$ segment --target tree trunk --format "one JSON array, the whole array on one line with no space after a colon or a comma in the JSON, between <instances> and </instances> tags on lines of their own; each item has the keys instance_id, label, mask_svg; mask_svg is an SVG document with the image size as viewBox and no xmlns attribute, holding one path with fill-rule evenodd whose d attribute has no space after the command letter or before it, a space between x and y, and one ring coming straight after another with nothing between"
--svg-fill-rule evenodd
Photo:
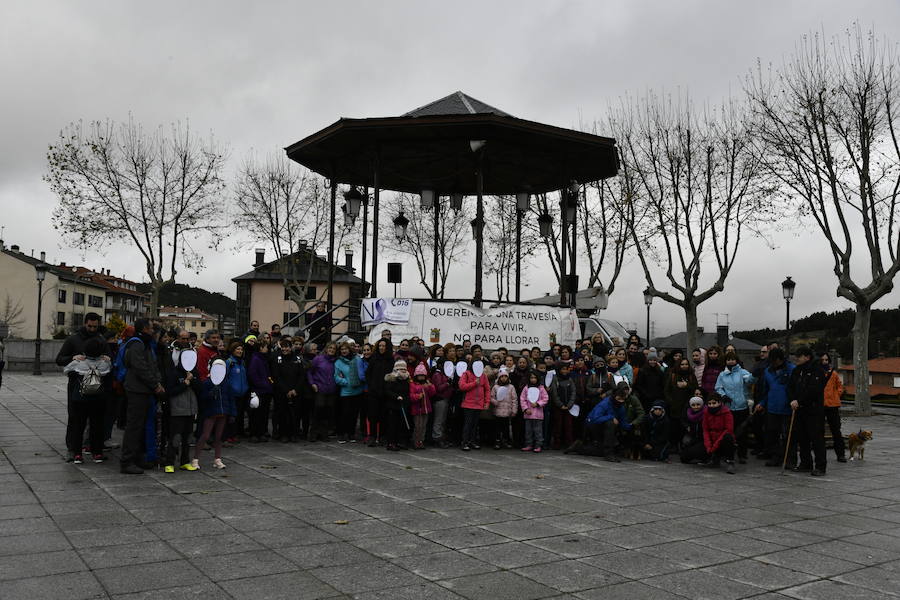
<instances>
[{"instance_id":1,"label":"tree trunk","mask_svg":"<svg viewBox=\"0 0 900 600\"><path fill-rule=\"evenodd\" d=\"M853 351L855 395L855 405L857 413L861 416L870 416L872 412L871 400L869 392L869 356L868 347L870 331L871 311L871 306L858 304L856 308L856 314L853 329Z\"/></svg>"},{"instance_id":2,"label":"tree trunk","mask_svg":"<svg viewBox=\"0 0 900 600\"><path fill-rule=\"evenodd\" d=\"M687 346L685 349L685 356L689 358L693 349L698 347L698 334L697 307L695 303L691 302L686 302L683 307L684 308L686 323L686 334Z\"/></svg>"},{"instance_id":3,"label":"tree trunk","mask_svg":"<svg viewBox=\"0 0 900 600\"><path fill-rule=\"evenodd\" d=\"M157 281L151 281L151 293L149 310L148 314L149 318L155 318L158 316L159 300L160 293L164 283Z\"/></svg>"}]
</instances>

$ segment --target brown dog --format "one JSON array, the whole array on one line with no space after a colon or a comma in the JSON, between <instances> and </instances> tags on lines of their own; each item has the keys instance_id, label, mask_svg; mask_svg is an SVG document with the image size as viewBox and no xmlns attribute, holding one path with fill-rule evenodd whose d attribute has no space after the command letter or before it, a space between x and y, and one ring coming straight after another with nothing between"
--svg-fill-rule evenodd
<instances>
[{"instance_id":1,"label":"brown dog","mask_svg":"<svg viewBox=\"0 0 900 600\"><path fill-rule=\"evenodd\" d=\"M849 434L847 442L851 461L854 460L854 456L858 453L859 460L864 460L865 443L872 439L873 435L871 431L862 429L857 432Z\"/></svg>"}]
</instances>

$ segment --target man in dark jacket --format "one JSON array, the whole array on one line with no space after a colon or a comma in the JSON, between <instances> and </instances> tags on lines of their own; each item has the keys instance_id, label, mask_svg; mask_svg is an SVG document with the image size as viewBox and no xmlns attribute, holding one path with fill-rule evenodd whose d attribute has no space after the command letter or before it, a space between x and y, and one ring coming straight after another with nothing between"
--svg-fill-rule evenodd
<instances>
[{"instance_id":1,"label":"man in dark jacket","mask_svg":"<svg viewBox=\"0 0 900 600\"><path fill-rule=\"evenodd\" d=\"M141 318L135 322L135 331L139 339L130 341L124 355L124 365L127 370L124 381L127 403L127 420L123 437L120 467L121 472L127 474L142 474L143 470L140 459L141 451L141 442L149 409L152 403L154 395L162 395L165 391L161 383L161 378L157 362L151 347L153 330L149 319Z\"/></svg>"},{"instance_id":2,"label":"man in dark jacket","mask_svg":"<svg viewBox=\"0 0 900 600\"><path fill-rule=\"evenodd\" d=\"M85 315L83 326L65 340L56 358L56 365L64 367L74 361L85 361L85 345L90 339L99 338L105 347L105 338L100 323L101 317L97 314L92 312ZM75 392L80 384L80 378L75 371L71 371L68 376L67 393L68 402L71 402ZM67 424L66 440L70 439L73 423L71 418ZM110 358L105 354L103 358L109 362ZM69 415L74 414L70 406ZM104 392L104 399L107 394Z\"/></svg>"},{"instance_id":3,"label":"man in dark jacket","mask_svg":"<svg viewBox=\"0 0 900 600\"><path fill-rule=\"evenodd\" d=\"M277 429L282 442L299 442L299 437L301 416L308 418L309 410L301 411L301 404L308 396L306 380L306 364L303 358L293 352L293 344L291 338L281 338L279 345L279 352L275 354L272 364L272 377L274 382L275 416L279 423Z\"/></svg>"},{"instance_id":4,"label":"man in dark jacket","mask_svg":"<svg viewBox=\"0 0 900 600\"><path fill-rule=\"evenodd\" d=\"M795 423L797 443L799 447L799 464L793 469L797 471L810 471L812 476L822 476L826 473L827 459L824 438L824 391L827 378L819 362L813 359L813 353L809 347L803 346L796 351L795 358L796 367L791 374L788 386L788 396L791 408L796 411Z\"/></svg>"}]
</instances>

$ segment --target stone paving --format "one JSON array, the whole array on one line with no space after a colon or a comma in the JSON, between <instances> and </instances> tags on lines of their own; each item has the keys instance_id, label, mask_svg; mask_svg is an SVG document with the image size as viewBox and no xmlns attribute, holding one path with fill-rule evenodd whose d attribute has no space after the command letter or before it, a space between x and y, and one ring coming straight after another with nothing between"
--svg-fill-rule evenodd
<instances>
[{"instance_id":1,"label":"stone paving","mask_svg":"<svg viewBox=\"0 0 900 600\"><path fill-rule=\"evenodd\" d=\"M64 463L64 378L6 374L0 402L0 599L278 598L443 599L676 599L796 598L813 600L900 598L900 467L894 459L900 446L900 419L890 416L846 420L845 432L864 424L876 433L865 462L830 463L827 478L781 473L754 460L733 476L701 467L638 462L608 463L591 458L487 449L468 453L448 449L393 453L356 444L243 444L225 451L226 472L214 472L206 455L202 472L120 476L115 461L77 466Z\"/></svg>"}]
</instances>

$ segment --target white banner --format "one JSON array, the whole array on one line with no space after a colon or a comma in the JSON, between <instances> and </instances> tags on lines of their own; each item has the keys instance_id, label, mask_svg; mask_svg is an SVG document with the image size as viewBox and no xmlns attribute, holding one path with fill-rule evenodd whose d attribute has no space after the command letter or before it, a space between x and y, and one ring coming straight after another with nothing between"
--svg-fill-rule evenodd
<instances>
[{"instance_id":1,"label":"white banner","mask_svg":"<svg viewBox=\"0 0 900 600\"><path fill-rule=\"evenodd\" d=\"M361 326L369 326L384 323L388 323L396 325L404 325L409 323L412 303L412 299L392 298L367 298L362 300L361 311Z\"/></svg>"},{"instance_id":2,"label":"white banner","mask_svg":"<svg viewBox=\"0 0 900 600\"><path fill-rule=\"evenodd\" d=\"M548 306L513 304L500 305L490 308L479 308L469 304L458 302L412 301L407 324L377 326L370 331L369 340L372 344L382 337L385 330L390 330L395 346L402 339L418 335L427 344L461 343L468 339L486 349L537 347L548 350L553 344L574 345L580 334L577 315L573 309Z\"/></svg>"}]
</instances>

